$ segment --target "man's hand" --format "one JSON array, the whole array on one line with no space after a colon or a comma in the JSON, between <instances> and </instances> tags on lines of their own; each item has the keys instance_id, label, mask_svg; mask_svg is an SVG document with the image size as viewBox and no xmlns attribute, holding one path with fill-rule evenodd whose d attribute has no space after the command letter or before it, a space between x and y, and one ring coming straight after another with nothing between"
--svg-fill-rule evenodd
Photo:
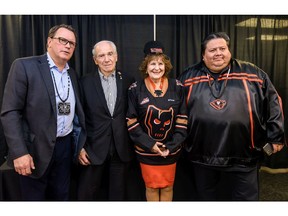
<instances>
[{"instance_id":1,"label":"man's hand","mask_svg":"<svg viewBox=\"0 0 288 216\"><path fill-rule=\"evenodd\" d=\"M84 166L90 165L90 162L89 157L85 149L83 148L82 148L78 156L79 163L82 165L86 165Z\"/></svg>"},{"instance_id":2,"label":"man's hand","mask_svg":"<svg viewBox=\"0 0 288 216\"><path fill-rule=\"evenodd\" d=\"M16 172L21 175L26 176L30 175L35 168L34 164L33 159L30 154L27 154L18 158L13 161L14 163L14 167Z\"/></svg>"},{"instance_id":3,"label":"man's hand","mask_svg":"<svg viewBox=\"0 0 288 216\"><path fill-rule=\"evenodd\" d=\"M277 152L281 151L284 146L285 145L279 144L272 144L273 148L273 153L277 153Z\"/></svg>"}]
</instances>

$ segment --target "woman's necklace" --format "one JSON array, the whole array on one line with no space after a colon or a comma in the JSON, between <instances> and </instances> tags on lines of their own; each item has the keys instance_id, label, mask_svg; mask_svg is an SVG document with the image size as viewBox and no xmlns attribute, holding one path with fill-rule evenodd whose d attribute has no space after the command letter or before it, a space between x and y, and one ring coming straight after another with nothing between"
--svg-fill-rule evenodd
<instances>
[{"instance_id":1,"label":"woman's necklace","mask_svg":"<svg viewBox=\"0 0 288 216\"><path fill-rule=\"evenodd\" d=\"M154 91L154 94L158 97L160 97L162 95L163 91L162 92L163 84L163 78L161 78L161 80L160 84L159 89L156 89L156 85L155 84L149 76L148 75L148 79L150 83L151 84Z\"/></svg>"},{"instance_id":2,"label":"woman's necklace","mask_svg":"<svg viewBox=\"0 0 288 216\"><path fill-rule=\"evenodd\" d=\"M224 86L221 86L221 88L219 94L217 95L214 93L211 82L210 81L210 76L207 72L208 83L210 91L212 95L212 96L216 99L211 102L210 103L211 106L216 109L219 110L223 109L226 105L227 104L226 100L220 99L223 95L225 91L227 84L228 79L230 72L230 67L227 73L226 78L226 79L224 83Z\"/></svg>"}]
</instances>

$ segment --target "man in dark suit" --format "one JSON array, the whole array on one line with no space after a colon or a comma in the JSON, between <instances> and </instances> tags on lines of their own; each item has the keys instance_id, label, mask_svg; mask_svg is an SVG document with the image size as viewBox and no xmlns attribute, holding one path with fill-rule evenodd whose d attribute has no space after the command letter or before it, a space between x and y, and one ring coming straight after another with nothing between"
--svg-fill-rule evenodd
<instances>
[{"instance_id":1,"label":"man in dark suit","mask_svg":"<svg viewBox=\"0 0 288 216\"><path fill-rule=\"evenodd\" d=\"M23 200L68 200L72 158L75 151L77 151L77 144L83 145L86 137L84 112L80 103L78 82L75 71L69 67L68 62L72 56L76 47L76 31L69 25L62 24L52 27L49 31L47 41L47 53L41 56L35 56L17 59L12 64L5 87L1 115L1 119L5 136L9 150L8 157L8 165L13 166L15 170L20 176L20 182L22 197Z\"/></svg>"},{"instance_id":2,"label":"man in dark suit","mask_svg":"<svg viewBox=\"0 0 288 216\"><path fill-rule=\"evenodd\" d=\"M80 82L82 91L83 107L86 118L87 140L80 153L78 158L81 165L79 177L78 200L101 200L120 201L125 200L125 196L128 166L133 157L133 147L129 138L126 123L127 99L127 91L133 80L116 69L117 55L117 50L115 44L110 41L101 41L96 43L92 51L95 64L98 66L94 73L90 73L83 77ZM108 197L101 197L102 192L101 187L104 181L108 184L109 192L107 192Z\"/></svg>"}]
</instances>

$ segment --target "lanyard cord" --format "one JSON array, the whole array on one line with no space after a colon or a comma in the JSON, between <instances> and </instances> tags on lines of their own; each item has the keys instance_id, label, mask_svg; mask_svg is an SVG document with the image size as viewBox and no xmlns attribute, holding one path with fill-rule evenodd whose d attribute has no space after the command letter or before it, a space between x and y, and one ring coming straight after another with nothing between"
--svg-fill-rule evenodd
<instances>
[{"instance_id":1,"label":"lanyard cord","mask_svg":"<svg viewBox=\"0 0 288 216\"><path fill-rule=\"evenodd\" d=\"M67 96L64 101L62 98L61 98L59 93L58 90L56 83L55 77L53 71L50 72L52 72L52 76L54 83L56 91L57 94L60 100L64 103L68 100L69 96L70 88L70 77L68 72L67 71L68 77L68 89Z\"/></svg>"},{"instance_id":2,"label":"lanyard cord","mask_svg":"<svg viewBox=\"0 0 288 216\"><path fill-rule=\"evenodd\" d=\"M224 85L223 89L222 86L219 94L217 97L215 94L214 94L210 80L210 75L207 73L208 82L210 91L212 95L215 99L217 99L221 98L224 93L224 92L226 88L228 79L230 72L230 67L227 73L226 79Z\"/></svg>"}]
</instances>

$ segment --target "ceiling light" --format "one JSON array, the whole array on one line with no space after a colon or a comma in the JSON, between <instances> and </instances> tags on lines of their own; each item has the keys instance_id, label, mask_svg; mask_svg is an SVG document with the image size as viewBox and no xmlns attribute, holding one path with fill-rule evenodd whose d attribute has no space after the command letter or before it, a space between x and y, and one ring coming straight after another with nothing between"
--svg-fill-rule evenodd
<instances>
[{"instance_id":1,"label":"ceiling light","mask_svg":"<svg viewBox=\"0 0 288 216\"><path fill-rule=\"evenodd\" d=\"M284 28L288 27L288 20L269 19L266 18L261 18L260 20L261 24L261 28ZM257 24L258 18L252 18L245 20L236 24L236 26L241 27L253 27L253 28L257 27Z\"/></svg>"},{"instance_id":2,"label":"ceiling light","mask_svg":"<svg viewBox=\"0 0 288 216\"><path fill-rule=\"evenodd\" d=\"M261 40L264 41L273 41L271 40L277 41L284 40L288 40L288 36L286 35L261 35ZM246 38L246 40L255 40L255 36L251 36L253 37Z\"/></svg>"}]
</instances>

